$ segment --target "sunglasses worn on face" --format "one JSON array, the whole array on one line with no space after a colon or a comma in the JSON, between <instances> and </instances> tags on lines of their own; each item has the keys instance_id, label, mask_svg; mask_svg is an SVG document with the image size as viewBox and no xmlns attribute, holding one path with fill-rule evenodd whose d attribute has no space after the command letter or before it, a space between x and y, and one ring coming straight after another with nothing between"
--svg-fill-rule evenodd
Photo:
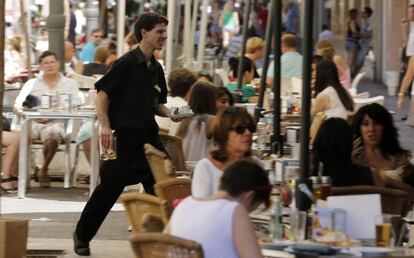
<instances>
[{"instance_id":1,"label":"sunglasses worn on face","mask_svg":"<svg viewBox=\"0 0 414 258\"><path fill-rule=\"evenodd\" d=\"M240 125L235 127L230 128L230 130L234 131L238 134L243 134L247 128L251 133L254 133L256 131L256 127L254 125L242 126L244 125Z\"/></svg>"}]
</instances>

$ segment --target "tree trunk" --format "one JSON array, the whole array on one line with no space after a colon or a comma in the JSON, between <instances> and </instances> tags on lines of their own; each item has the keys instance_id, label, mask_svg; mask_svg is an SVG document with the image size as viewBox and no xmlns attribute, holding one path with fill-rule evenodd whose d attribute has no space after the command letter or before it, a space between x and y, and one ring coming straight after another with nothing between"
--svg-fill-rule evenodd
<instances>
[{"instance_id":1,"label":"tree trunk","mask_svg":"<svg viewBox=\"0 0 414 258\"><path fill-rule=\"evenodd\" d=\"M5 9L5 0L0 0L0 14L2 14L0 20L0 52L3 56L4 51L5 31L4 32L5 24L5 15L4 17ZM0 107L3 107L4 84L4 58L0 58ZM0 143L2 140L3 122L1 118L0 121ZM0 153L2 153L2 144L0 144ZM0 159L0 168L1 166L1 157Z\"/></svg>"}]
</instances>

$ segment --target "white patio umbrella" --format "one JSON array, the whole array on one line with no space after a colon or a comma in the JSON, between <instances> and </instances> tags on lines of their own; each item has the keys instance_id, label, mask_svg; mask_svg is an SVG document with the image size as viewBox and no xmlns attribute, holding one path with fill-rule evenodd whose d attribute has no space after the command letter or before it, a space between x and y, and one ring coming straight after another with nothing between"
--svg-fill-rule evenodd
<instances>
[{"instance_id":1,"label":"white patio umbrella","mask_svg":"<svg viewBox=\"0 0 414 258\"><path fill-rule=\"evenodd\" d=\"M125 24L125 11L126 1L124 0L118 0L117 3L117 52L117 56L119 57L123 55L124 51L124 44Z\"/></svg>"},{"instance_id":2,"label":"white patio umbrella","mask_svg":"<svg viewBox=\"0 0 414 258\"><path fill-rule=\"evenodd\" d=\"M175 9L176 3L175 5L175 0L168 0L167 16L169 23L167 31L166 53L165 61L166 71L166 73L167 77L168 75L172 69L173 57L173 49L174 45L173 41L175 24Z\"/></svg>"},{"instance_id":3,"label":"white patio umbrella","mask_svg":"<svg viewBox=\"0 0 414 258\"><path fill-rule=\"evenodd\" d=\"M207 22L208 17L207 8L208 8L209 0L203 0L202 3L202 12L200 28L200 36L198 45L197 62L197 66L198 70L202 70L204 61L204 53L206 41L207 33L207 26L208 20Z\"/></svg>"}]
</instances>

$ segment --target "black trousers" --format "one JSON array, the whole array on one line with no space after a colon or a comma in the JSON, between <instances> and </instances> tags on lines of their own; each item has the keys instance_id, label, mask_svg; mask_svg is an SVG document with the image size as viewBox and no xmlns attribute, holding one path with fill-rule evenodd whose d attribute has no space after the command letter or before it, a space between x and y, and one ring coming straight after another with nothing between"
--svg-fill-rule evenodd
<instances>
[{"instance_id":1,"label":"black trousers","mask_svg":"<svg viewBox=\"0 0 414 258\"><path fill-rule=\"evenodd\" d=\"M161 150L165 151L159 139L158 131L151 133L146 133L141 131L131 130L120 130L115 133L117 144L117 160L112 160L104 161L100 167L101 182L97 187L88 201L77 224L75 232L78 237L81 241L88 242L92 240L112 207L115 203L122 192L125 186L141 182L145 189L146 193L154 194L153 184L155 182L145 157L143 146L145 143L149 143Z\"/></svg>"}]
</instances>

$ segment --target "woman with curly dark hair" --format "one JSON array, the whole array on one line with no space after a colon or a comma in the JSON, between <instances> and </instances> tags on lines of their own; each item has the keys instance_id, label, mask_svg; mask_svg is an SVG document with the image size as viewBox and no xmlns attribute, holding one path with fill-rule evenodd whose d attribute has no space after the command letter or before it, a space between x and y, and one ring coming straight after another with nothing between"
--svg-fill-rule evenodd
<instances>
[{"instance_id":1,"label":"woman with curly dark hair","mask_svg":"<svg viewBox=\"0 0 414 258\"><path fill-rule=\"evenodd\" d=\"M374 180L375 184L381 186L386 186L388 185L400 188L408 192L414 192L414 171L413 166L410 161L411 159L411 152L402 148L398 139L398 132L393 122L392 117L388 111L381 105L374 103L365 106L359 109L355 115L353 123L353 127L355 138L353 145L353 152L352 156L355 163L370 167L373 172Z\"/></svg>"},{"instance_id":2,"label":"woman with curly dark hair","mask_svg":"<svg viewBox=\"0 0 414 258\"><path fill-rule=\"evenodd\" d=\"M372 185L373 183L370 169L367 167L359 166L352 163L351 155L352 151L352 130L348 123L344 119L338 118L331 118L322 123L318 131L314 141L312 151L314 175L317 175L317 171L319 171L319 164L323 165L322 175L331 177L333 186L367 185Z\"/></svg>"}]
</instances>

